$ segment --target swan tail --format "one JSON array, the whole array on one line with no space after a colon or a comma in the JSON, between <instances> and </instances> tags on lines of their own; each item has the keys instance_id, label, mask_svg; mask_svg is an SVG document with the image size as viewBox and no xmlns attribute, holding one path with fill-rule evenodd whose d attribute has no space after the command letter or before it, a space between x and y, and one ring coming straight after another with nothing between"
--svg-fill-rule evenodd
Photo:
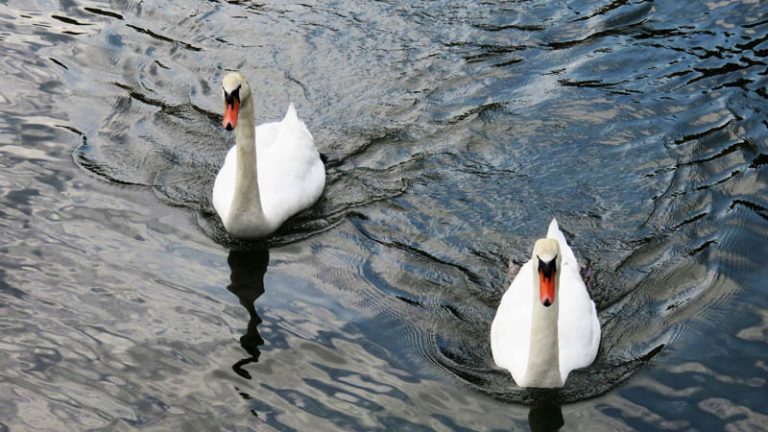
<instances>
[{"instance_id":1,"label":"swan tail","mask_svg":"<svg viewBox=\"0 0 768 432\"><path fill-rule=\"evenodd\" d=\"M559 225L556 219L557 218L553 218L549 225L547 233L547 237L555 239L562 244L565 243L565 239L560 229L559 230Z\"/></svg>"},{"instance_id":2,"label":"swan tail","mask_svg":"<svg viewBox=\"0 0 768 432\"><path fill-rule=\"evenodd\" d=\"M564 235L560 229L556 218L553 218L548 228L547 237L553 239L557 240L563 253L564 258L567 262L571 262L578 268L577 261L573 252L566 240Z\"/></svg>"},{"instance_id":3,"label":"swan tail","mask_svg":"<svg viewBox=\"0 0 768 432\"><path fill-rule=\"evenodd\" d=\"M297 112L293 103L291 102L289 106L285 115L284 120L299 120L299 118Z\"/></svg>"}]
</instances>

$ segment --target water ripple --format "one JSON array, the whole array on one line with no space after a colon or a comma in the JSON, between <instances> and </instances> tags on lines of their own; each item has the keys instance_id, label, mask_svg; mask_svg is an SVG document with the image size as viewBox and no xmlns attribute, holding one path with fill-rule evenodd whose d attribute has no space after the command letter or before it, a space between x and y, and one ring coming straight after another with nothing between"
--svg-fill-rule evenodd
<instances>
[{"instance_id":1,"label":"water ripple","mask_svg":"<svg viewBox=\"0 0 768 432\"><path fill-rule=\"evenodd\" d=\"M763 286L768 214L766 183L765 57L768 28L761 2L686 3L667 1L433 3L350 2L279 4L249 1L191 2L168 0L160 2L9 3L2 13L0 154L5 175L0 180L0 330L2 334L0 388L0 430L137 429L188 430L311 429L480 430L534 427L545 417L576 427L622 429L698 429L755 428L764 422L765 322ZM604 330L596 364L574 373L564 389L544 392L521 389L493 363L488 342L489 325L508 282L507 268L525 261L551 216L557 216L579 258L590 270L589 286ZM221 128L221 77L233 68L246 72L254 86L259 121L280 117L293 100L327 159L327 188L319 204L293 219L265 245L228 238L209 203L213 178L232 140Z\"/></svg>"}]
</instances>

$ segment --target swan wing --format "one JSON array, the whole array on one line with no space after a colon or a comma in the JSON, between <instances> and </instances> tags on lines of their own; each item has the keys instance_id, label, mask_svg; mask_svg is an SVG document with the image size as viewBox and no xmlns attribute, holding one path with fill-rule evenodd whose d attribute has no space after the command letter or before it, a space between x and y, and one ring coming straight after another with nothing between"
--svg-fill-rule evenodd
<instances>
[{"instance_id":1,"label":"swan wing","mask_svg":"<svg viewBox=\"0 0 768 432\"><path fill-rule=\"evenodd\" d=\"M533 293L531 291L533 284L533 276L532 265L529 260L521 269L503 296L491 326L491 348L494 360L497 366L509 370L517 383L521 383L525 375L530 347Z\"/></svg>"},{"instance_id":2,"label":"swan wing","mask_svg":"<svg viewBox=\"0 0 768 432\"><path fill-rule=\"evenodd\" d=\"M263 125L257 128L257 152L259 185L263 210L266 218L271 224L278 226L291 216L311 206L321 195L325 184L325 169L314 143L314 139L304 123L298 117L292 103L282 121Z\"/></svg>"},{"instance_id":3,"label":"swan wing","mask_svg":"<svg viewBox=\"0 0 768 432\"><path fill-rule=\"evenodd\" d=\"M220 217L222 221L226 221L228 217L232 200L234 195L236 172L236 146L232 146L228 152L223 165L216 177L213 188L212 201L214 208Z\"/></svg>"},{"instance_id":4,"label":"swan wing","mask_svg":"<svg viewBox=\"0 0 768 432\"><path fill-rule=\"evenodd\" d=\"M581 276L578 263L572 250L568 244L555 219L550 224L547 236L557 240L563 255L562 259L559 292L560 299L558 325L559 354L561 378L565 381L572 370L588 366L594 361L599 346L600 334L600 326L595 306L589 295L587 288Z\"/></svg>"},{"instance_id":5,"label":"swan wing","mask_svg":"<svg viewBox=\"0 0 768 432\"><path fill-rule=\"evenodd\" d=\"M595 359L599 345L600 335L600 327L594 303L590 298L585 285L578 271L571 268L564 268L561 277L559 293L561 299L558 322L559 355L561 376L564 382L572 370L585 367L591 364Z\"/></svg>"}]
</instances>

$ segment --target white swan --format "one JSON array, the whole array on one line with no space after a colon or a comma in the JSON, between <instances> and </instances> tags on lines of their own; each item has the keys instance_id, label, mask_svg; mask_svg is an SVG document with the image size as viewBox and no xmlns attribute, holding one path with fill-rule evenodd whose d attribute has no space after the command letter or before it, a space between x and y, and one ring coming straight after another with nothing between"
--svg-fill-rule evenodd
<instances>
[{"instance_id":1,"label":"white swan","mask_svg":"<svg viewBox=\"0 0 768 432\"><path fill-rule=\"evenodd\" d=\"M310 133L298 116L292 103L282 121L263 124L254 129L254 109L252 92L246 78L238 73L229 73L223 80L225 107L223 125L228 130L235 130L235 145L229 151L223 165L216 178L213 189L213 204L227 231L234 236L248 238L263 237L273 232L291 216L307 208L319 199L325 184L325 169Z\"/></svg>"},{"instance_id":2,"label":"white swan","mask_svg":"<svg viewBox=\"0 0 768 432\"><path fill-rule=\"evenodd\" d=\"M553 219L548 229L547 238L536 240L531 260L525 263L502 298L491 327L491 347L495 364L510 371L516 383L522 387L554 388L563 386L571 370L588 366L595 360L600 340L600 325L595 308L580 274L578 262L558 226L557 221Z\"/></svg>"}]
</instances>

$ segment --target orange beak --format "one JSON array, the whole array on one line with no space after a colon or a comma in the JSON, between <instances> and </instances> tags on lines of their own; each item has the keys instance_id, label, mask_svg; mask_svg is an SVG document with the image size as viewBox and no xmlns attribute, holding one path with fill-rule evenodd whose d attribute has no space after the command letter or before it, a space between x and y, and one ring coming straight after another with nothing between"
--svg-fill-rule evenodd
<instances>
[{"instance_id":1,"label":"orange beak","mask_svg":"<svg viewBox=\"0 0 768 432\"><path fill-rule=\"evenodd\" d=\"M228 130L232 130L236 127L238 116L239 102L236 98L231 106L225 102L225 110L223 122L223 127Z\"/></svg>"},{"instance_id":2,"label":"orange beak","mask_svg":"<svg viewBox=\"0 0 768 432\"><path fill-rule=\"evenodd\" d=\"M555 272L553 271L550 277L545 276L543 272L539 270L540 286L540 300L542 304L546 307L548 307L554 303L555 299Z\"/></svg>"}]
</instances>

